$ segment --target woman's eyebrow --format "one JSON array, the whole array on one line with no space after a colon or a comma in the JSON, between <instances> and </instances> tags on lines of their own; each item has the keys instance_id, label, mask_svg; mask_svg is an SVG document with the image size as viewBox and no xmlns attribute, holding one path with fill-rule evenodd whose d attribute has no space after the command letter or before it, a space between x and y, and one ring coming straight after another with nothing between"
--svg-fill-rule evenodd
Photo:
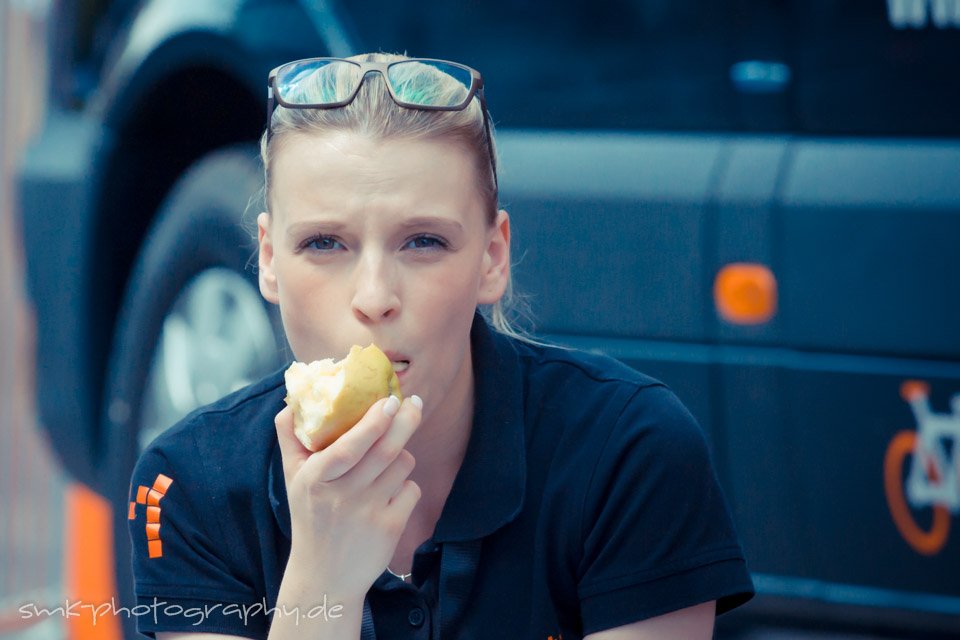
<instances>
[{"instance_id":1,"label":"woman's eyebrow","mask_svg":"<svg viewBox=\"0 0 960 640\"><path fill-rule=\"evenodd\" d=\"M431 226L442 226L456 232L464 230L462 224L455 220L449 218L438 216L419 216L407 219L397 226L401 229L407 229L416 227Z\"/></svg>"},{"instance_id":2,"label":"woman's eyebrow","mask_svg":"<svg viewBox=\"0 0 960 640\"><path fill-rule=\"evenodd\" d=\"M325 233L336 233L348 226L343 222L331 220L311 220L292 224L287 230L287 235L290 240L296 241L305 234L321 232Z\"/></svg>"}]
</instances>

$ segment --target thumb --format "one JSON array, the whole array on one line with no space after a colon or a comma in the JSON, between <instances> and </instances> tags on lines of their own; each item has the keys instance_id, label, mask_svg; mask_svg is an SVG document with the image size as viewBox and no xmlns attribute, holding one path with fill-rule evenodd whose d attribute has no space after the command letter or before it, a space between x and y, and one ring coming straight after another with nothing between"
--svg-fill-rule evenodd
<instances>
[{"instance_id":1,"label":"thumb","mask_svg":"<svg viewBox=\"0 0 960 640\"><path fill-rule=\"evenodd\" d=\"M275 423L282 459L285 480L288 488L294 476L312 452L303 445L294 433L294 419L292 410L288 405L275 416Z\"/></svg>"}]
</instances>

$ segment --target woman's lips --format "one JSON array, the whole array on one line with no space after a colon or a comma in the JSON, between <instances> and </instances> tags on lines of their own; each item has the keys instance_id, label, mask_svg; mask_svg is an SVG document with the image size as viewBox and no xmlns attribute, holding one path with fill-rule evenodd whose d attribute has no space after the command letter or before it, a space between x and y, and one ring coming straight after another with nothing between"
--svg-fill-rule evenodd
<instances>
[{"instance_id":1,"label":"woman's lips","mask_svg":"<svg viewBox=\"0 0 960 640\"><path fill-rule=\"evenodd\" d=\"M391 362L394 371L398 377L398 379L402 379L406 374L410 366L410 358L405 354L388 350L383 352Z\"/></svg>"},{"instance_id":2,"label":"woman's lips","mask_svg":"<svg viewBox=\"0 0 960 640\"><path fill-rule=\"evenodd\" d=\"M403 391L403 395L407 395L409 393L404 389L407 385L407 379L410 368L409 362L394 362L394 371L400 386ZM398 371L398 365L400 368Z\"/></svg>"}]
</instances>

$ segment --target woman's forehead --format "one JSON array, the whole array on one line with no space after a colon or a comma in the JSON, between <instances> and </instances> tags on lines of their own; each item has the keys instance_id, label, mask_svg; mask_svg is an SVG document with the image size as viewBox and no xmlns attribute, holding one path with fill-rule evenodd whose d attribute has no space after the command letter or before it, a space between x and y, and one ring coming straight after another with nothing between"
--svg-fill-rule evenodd
<instances>
[{"instance_id":1,"label":"woman's forehead","mask_svg":"<svg viewBox=\"0 0 960 640\"><path fill-rule=\"evenodd\" d=\"M285 134L274 152L273 167L277 171L291 164L320 164L329 171L344 171L361 170L387 172L394 170L398 176L414 173L413 166L427 165L434 169L447 168L453 171L461 171L470 168L471 154L462 146L451 140L433 138L411 137L382 139L351 131L337 131L324 133L294 132Z\"/></svg>"},{"instance_id":2,"label":"woman's forehead","mask_svg":"<svg viewBox=\"0 0 960 640\"><path fill-rule=\"evenodd\" d=\"M318 213L359 211L371 208L415 214L451 214L484 206L476 189L477 182L472 157L461 147L451 142L427 139L399 139L377 140L351 131L325 134L293 134L277 148L271 169L271 197L273 208L296 215L301 210Z\"/></svg>"}]
</instances>

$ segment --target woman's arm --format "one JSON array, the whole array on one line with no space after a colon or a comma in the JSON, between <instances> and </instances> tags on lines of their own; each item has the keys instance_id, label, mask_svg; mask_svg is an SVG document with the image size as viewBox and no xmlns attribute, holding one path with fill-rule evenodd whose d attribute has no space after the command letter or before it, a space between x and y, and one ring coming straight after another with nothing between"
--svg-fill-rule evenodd
<instances>
[{"instance_id":1,"label":"woman's arm","mask_svg":"<svg viewBox=\"0 0 960 640\"><path fill-rule=\"evenodd\" d=\"M713 633L715 614L715 600L662 615L589 635L583 640L666 640L678 638L693 640L711 640Z\"/></svg>"},{"instance_id":2,"label":"woman's arm","mask_svg":"<svg viewBox=\"0 0 960 640\"><path fill-rule=\"evenodd\" d=\"M305 637L314 640L356 640L360 639L364 599L364 595L352 596L345 600L336 597L328 602L316 602L318 575L306 567L312 566L291 557L281 583L275 611L271 623L268 640L300 640ZM318 609L322 604L323 610L321 615Z\"/></svg>"}]
</instances>

